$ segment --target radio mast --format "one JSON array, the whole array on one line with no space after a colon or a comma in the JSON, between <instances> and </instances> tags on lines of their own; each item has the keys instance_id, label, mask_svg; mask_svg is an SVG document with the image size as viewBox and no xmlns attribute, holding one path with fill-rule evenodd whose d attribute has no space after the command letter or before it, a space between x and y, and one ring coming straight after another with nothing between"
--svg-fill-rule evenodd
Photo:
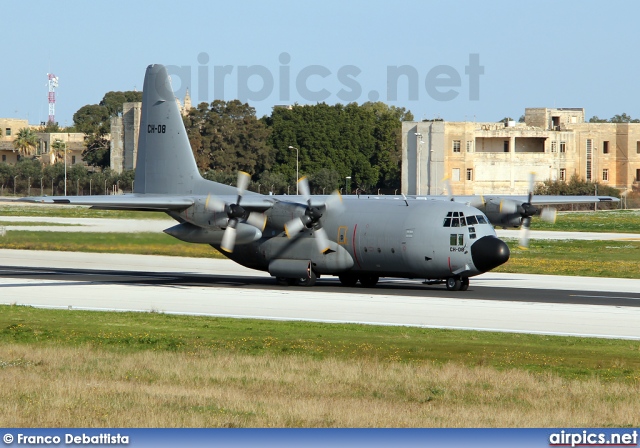
<instances>
[{"instance_id":1,"label":"radio mast","mask_svg":"<svg viewBox=\"0 0 640 448\"><path fill-rule=\"evenodd\" d=\"M48 73L48 92L49 90L48 97L49 112L48 123L50 124L55 124L55 90L58 86L58 78L54 74Z\"/></svg>"}]
</instances>

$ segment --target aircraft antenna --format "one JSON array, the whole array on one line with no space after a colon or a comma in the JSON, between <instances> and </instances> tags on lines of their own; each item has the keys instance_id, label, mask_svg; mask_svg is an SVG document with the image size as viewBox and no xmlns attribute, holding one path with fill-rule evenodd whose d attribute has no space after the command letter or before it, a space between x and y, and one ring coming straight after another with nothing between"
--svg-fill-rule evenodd
<instances>
[{"instance_id":1,"label":"aircraft antenna","mask_svg":"<svg viewBox=\"0 0 640 448\"><path fill-rule=\"evenodd\" d=\"M49 111L48 124L55 124L55 105L56 99L55 94L55 90L58 86L58 77L51 73L48 73L48 97Z\"/></svg>"}]
</instances>

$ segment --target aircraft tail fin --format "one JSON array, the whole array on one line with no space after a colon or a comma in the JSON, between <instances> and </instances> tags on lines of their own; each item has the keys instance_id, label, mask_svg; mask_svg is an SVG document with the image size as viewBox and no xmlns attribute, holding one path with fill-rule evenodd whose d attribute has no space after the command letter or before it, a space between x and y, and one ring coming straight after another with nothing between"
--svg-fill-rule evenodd
<instances>
[{"instance_id":1,"label":"aircraft tail fin","mask_svg":"<svg viewBox=\"0 0 640 448\"><path fill-rule=\"evenodd\" d=\"M134 187L134 193L163 194L195 194L197 187L202 181L191 148L181 114L176 101L167 70L163 65L155 64L147 67L144 81L140 128Z\"/></svg>"}]
</instances>

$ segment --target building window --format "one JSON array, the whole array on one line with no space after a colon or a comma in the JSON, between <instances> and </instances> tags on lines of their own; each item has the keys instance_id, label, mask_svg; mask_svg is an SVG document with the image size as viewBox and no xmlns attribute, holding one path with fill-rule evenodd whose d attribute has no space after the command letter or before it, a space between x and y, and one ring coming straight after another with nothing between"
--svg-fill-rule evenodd
<instances>
[{"instance_id":1,"label":"building window","mask_svg":"<svg viewBox=\"0 0 640 448\"><path fill-rule=\"evenodd\" d=\"M636 176L635 180L636 182L640 181L640 169L636 169Z\"/></svg>"},{"instance_id":2,"label":"building window","mask_svg":"<svg viewBox=\"0 0 640 448\"><path fill-rule=\"evenodd\" d=\"M468 181L472 181L473 179L473 169L469 168L467 168L466 171L466 180Z\"/></svg>"},{"instance_id":3,"label":"building window","mask_svg":"<svg viewBox=\"0 0 640 448\"><path fill-rule=\"evenodd\" d=\"M461 145L461 144L460 140L453 140L453 152L456 153L460 153Z\"/></svg>"},{"instance_id":4,"label":"building window","mask_svg":"<svg viewBox=\"0 0 640 448\"><path fill-rule=\"evenodd\" d=\"M639 155L640 153L640 141L637 141L637 146L636 151Z\"/></svg>"},{"instance_id":5,"label":"building window","mask_svg":"<svg viewBox=\"0 0 640 448\"><path fill-rule=\"evenodd\" d=\"M509 152L509 141L507 140L505 140L503 144L503 152Z\"/></svg>"},{"instance_id":6,"label":"building window","mask_svg":"<svg viewBox=\"0 0 640 448\"><path fill-rule=\"evenodd\" d=\"M603 181L607 181L609 180L608 169L603 169L602 172L602 179Z\"/></svg>"},{"instance_id":7,"label":"building window","mask_svg":"<svg viewBox=\"0 0 640 448\"><path fill-rule=\"evenodd\" d=\"M71 162L72 164L76 164L76 156L74 155L73 154Z\"/></svg>"},{"instance_id":8,"label":"building window","mask_svg":"<svg viewBox=\"0 0 640 448\"><path fill-rule=\"evenodd\" d=\"M564 168L560 169L560 181L566 181L566 170L567 169Z\"/></svg>"},{"instance_id":9,"label":"building window","mask_svg":"<svg viewBox=\"0 0 640 448\"><path fill-rule=\"evenodd\" d=\"M5 136L11 136L11 128L6 128L5 131Z\"/></svg>"},{"instance_id":10,"label":"building window","mask_svg":"<svg viewBox=\"0 0 640 448\"><path fill-rule=\"evenodd\" d=\"M609 141L603 141L602 151L604 155L609 153Z\"/></svg>"},{"instance_id":11,"label":"building window","mask_svg":"<svg viewBox=\"0 0 640 448\"><path fill-rule=\"evenodd\" d=\"M469 152L473 152L473 141L467 141L466 144L466 152L471 153Z\"/></svg>"},{"instance_id":12,"label":"building window","mask_svg":"<svg viewBox=\"0 0 640 448\"><path fill-rule=\"evenodd\" d=\"M557 143L556 141L552 141L551 144L551 153L556 153L557 151Z\"/></svg>"},{"instance_id":13,"label":"building window","mask_svg":"<svg viewBox=\"0 0 640 448\"><path fill-rule=\"evenodd\" d=\"M560 153L565 153L566 151L566 142L562 141L560 143Z\"/></svg>"},{"instance_id":14,"label":"building window","mask_svg":"<svg viewBox=\"0 0 640 448\"><path fill-rule=\"evenodd\" d=\"M460 169L458 168L454 168L452 171L452 181L456 181L454 182L460 181Z\"/></svg>"},{"instance_id":15,"label":"building window","mask_svg":"<svg viewBox=\"0 0 640 448\"><path fill-rule=\"evenodd\" d=\"M6 155L3 154L2 157L2 162L6 162Z\"/></svg>"},{"instance_id":16,"label":"building window","mask_svg":"<svg viewBox=\"0 0 640 448\"><path fill-rule=\"evenodd\" d=\"M593 139L588 138L586 148L587 146L587 182L592 182L593 180L592 174L591 171L591 164L593 160ZM597 173L593 173L597 176L599 174Z\"/></svg>"}]
</instances>

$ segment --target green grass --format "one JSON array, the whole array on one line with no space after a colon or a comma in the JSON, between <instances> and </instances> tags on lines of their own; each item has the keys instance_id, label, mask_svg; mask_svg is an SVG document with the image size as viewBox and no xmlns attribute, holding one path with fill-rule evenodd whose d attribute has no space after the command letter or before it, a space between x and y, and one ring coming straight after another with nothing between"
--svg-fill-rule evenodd
<instances>
[{"instance_id":1,"label":"green grass","mask_svg":"<svg viewBox=\"0 0 640 448\"><path fill-rule=\"evenodd\" d=\"M518 247L518 240L505 239L510 248L511 254L509 261L495 270L496 272L581 276L621 278L640 278L640 241L542 240L530 240L529 249L525 250Z\"/></svg>"},{"instance_id":2,"label":"green grass","mask_svg":"<svg viewBox=\"0 0 640 448\"><path fill-rule=\"evenodd\" d=\"M36 250L68 251L104 253L126 253L150 255L161 255L212 258L219 258L223 257L218 251L206 244L193 244L183 242L163 233L144 232L134 233L46 232L30 231L8 231L5 237L0 237L0 248L7 249Z\"/></svg>"},{"instance_id":3,"label":"green grass","mask_svg":"<svg viewBox=\"0 0 640 448\"><path fill-rule=\"evenodd\" d=\"M547 223L537 217L533 217L531 229L537 230L571 231L588 232L629 233L640 233L640 210L611 210L613 211L585 212L559 212L555 224Z\"/></svg>"},{"instance_id":4,"label":"green grass","mask_svg":"<svg viewBox=\"0 0 640 448\"><path fill-rule=\"evenodd\" d=\"M162 212L147 212L133 211L111 210L100 210L94 209L84 206L58 205L40 205L36 206L24 203L7 205L0 203L0 217L5 216L51 217L86 218L130 219L168 219L167 215Z\"/></svg>"},{"instance_id":5,"label":"green grass","mask_svg":"<svg viewBox=\"0 0 640 448\"><path fill-rule=\"evenodd\" d=\"M19 306L0 306L0 343L36 344L43 346L93 347L126 353L146 351L193 353L205 351L254 355L280 355L295 354L317 359L339 358L356 362L361 358L411 363L433 362L442 364L452 362L468 366L484 365L500 369L521 369L534 373L546 374L553 373L567 379L582 379L591 378L640 383L640 343L636 341L465 331L458 331L402 327L269 321L141 313L113 313L41 309Z\"/></svg>"},{"instance_id":6,"label":"green grass","mask_svg":"<svg viewBox=\"0 0 640 448\"><path fill-rule=\"evenodd\" d=\"M0 220L0 226L70 226L81 225L79 224L53 223L51 222L42 222L20 221L4 221Z\"/></svg>"}]
</instances>

